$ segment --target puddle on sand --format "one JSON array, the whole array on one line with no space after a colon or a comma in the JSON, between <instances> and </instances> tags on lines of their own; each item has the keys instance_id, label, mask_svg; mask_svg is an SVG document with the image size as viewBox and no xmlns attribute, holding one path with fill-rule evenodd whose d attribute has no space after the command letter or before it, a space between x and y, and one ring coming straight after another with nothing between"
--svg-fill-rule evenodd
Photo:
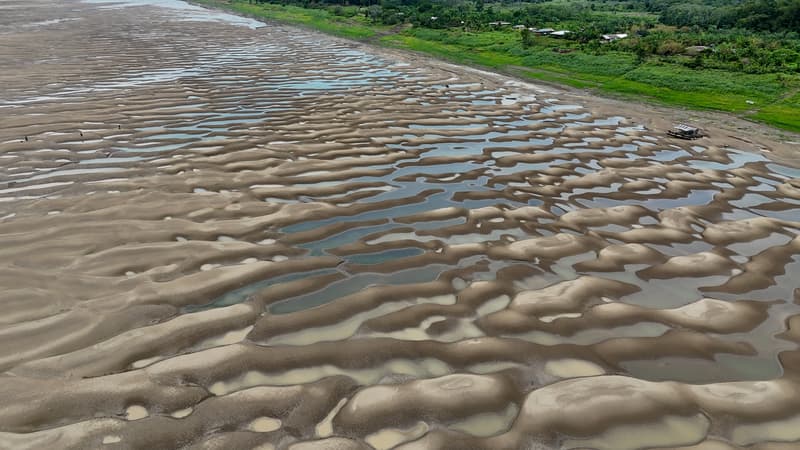
<instances>
[{"instance_id":1,"label":"puddle on sand","mask_svg":"<svg viewBox=\"0 0 800 450\"><path fill-rule=\"evenodd\" d=\"M419 268L400 271L390 274L368 273L355 274L341 281L335 282L321 290L280 302L269 306L269 312L273 314L282 314L293 313L325 304L345 296L356 293L369 286L376 285L390 285L423 283L435 280L443 270L450 266L434 265Z\"/></svg>"},{"instance_id":2,"label":"puddle on sand","mask_svg":"<svg viewBox=\"0 0 800 450\"><path fill-rule=\"evenodd\" d=\"M376 367L367 369L344 369L331 365L316 366L290 370L285 372L272 374L253 371L249 372L234 380L216 382L209 387L209 392L216 395L223 395L255 386L289 386L314 382L335 375L347 375L362 385L366 386L375 384L384 377L391 375L405 375L423 378L433 378L450 373L450 368L440 361L432 359L425 359L417 361L396 359L388 361Z\"/></svg>"},{"instance_id":3,"label":"puddle on sand","mask_svg":"<svg viewBox=\"0 0 800 450\"><path fill-rule=\"evenodd\" d=\"M505 411L494 413L481 413L455 423L449 426L449 428L458 431L469 434L474 436L485 437L496 435L508 430L517 414L518 410L517 406L513 404L507 407Z\"/></svg>"},{"instance_id":4,"label":"puddle on sand","mask_svg":"<svg viewBox=\"0 0 800 450\"><path fill-rule=\"evenodd\" d=\"M703 414L689 417L677 416L666 416L660 422L631 425L624 425L613 428L595 437L587 439L571 439L564 442L561 448L568 449L575 449L594 448L600 450L635 450L646 447L670 447L687 446L699 442L707 433L710 423Z\"/></svg>"}]
</instances>

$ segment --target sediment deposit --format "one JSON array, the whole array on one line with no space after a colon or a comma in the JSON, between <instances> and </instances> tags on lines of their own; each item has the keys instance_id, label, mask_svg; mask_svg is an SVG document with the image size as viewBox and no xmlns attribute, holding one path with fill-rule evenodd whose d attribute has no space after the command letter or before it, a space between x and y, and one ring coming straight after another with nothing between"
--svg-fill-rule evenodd
<instances>
[{"instance_id":1,"label":"sediment deposit","mask_svg":"<svg viewBox=\"0 0 800 450\"><path fill-rule=\"evenodd\" d=\"M0 5L0 336L0 448L458 449L579 448L791 449L800 444L800 290L800 171L783 145L750 135L739 141L720 131L693 142L668 139L640 107L626 109L589 97L342 41L301 29L250 21L175 2L88 3L7 0Z\"/></svg>"}]
</instances>

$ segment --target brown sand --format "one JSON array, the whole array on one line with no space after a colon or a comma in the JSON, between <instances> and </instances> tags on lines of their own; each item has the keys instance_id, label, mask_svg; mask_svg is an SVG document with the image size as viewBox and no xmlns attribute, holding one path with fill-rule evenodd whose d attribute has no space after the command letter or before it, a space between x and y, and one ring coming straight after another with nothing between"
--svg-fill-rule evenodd
<instances>
[{"instance_id":1,"label":"brown sand","mask_svg":"<svg viewBox=\"0 0 800 450\"><path fill-rule=\"evenodd\" d=\"M532 86L497 75L273 24L255 30L197 9L13 0L0 5L0 339L0 448L486 448L792 448L800 443L797 278L800 273L800 177L795 136L719 114L693 113L603 99L548 86ZM664 129L687 116L710 134L692 143L664 137Z\"/></svg>"}]
</instances>

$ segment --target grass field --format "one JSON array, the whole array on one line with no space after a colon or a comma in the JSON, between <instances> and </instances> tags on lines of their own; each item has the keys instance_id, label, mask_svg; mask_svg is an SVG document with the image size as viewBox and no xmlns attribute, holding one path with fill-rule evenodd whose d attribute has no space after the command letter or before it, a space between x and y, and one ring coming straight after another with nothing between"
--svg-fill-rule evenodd
<instances>
[{"instance_id":1,"label":"grass field","mask_svg":"<svg viewBox=\"0 0 800 450\"><path fill-rule=\"evenodd\" d=\"M346 17L335 15L326 10L267 4L252 4L239 0L194 0L198 3L232 10L250 16L306 26L335 35L423 53L452 62L488 68L517 76L598 91L607 95L689 108L725 111L783 129L800 132L800 75L750 74L710 69L694 69L652 58L639 62L631 53L613 52L589 53L571 48L569 42L546 37L537 37L534 46L523 48L519 33L511 30L472 32L460 30L439 30L424 28L411 28L395 33L387 27L371 24L361 15ZM553 49L570 50L562 53Z\"/></svg>"},{"instance_id":2,"label":"grass field","mask_svg":"<svg viewBox=\"0 0 800 450\"><path fill-rule=\"evenodd\" d=\"M233 1L229 2L216 0L192 0L193 3L219 8L226 9L255 18L269 19L291 24L307 26L323 32L347 38L361 40L374 37L383 27L365 23L363 16L345 17L334 15L325 10L303 8L289 5L284 6L265 3L253 4L241 1Z\"/></svg>"}]
</instances>

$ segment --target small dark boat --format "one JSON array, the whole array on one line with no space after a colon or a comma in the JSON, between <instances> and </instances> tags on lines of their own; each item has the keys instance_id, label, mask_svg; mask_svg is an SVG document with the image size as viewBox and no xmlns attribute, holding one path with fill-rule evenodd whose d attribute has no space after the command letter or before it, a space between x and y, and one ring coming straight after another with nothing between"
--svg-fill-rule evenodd
<instances>
[{"instance_id":1,"label":"small dark boat","mask_svg":"<svg viewBox=\"0 0 800 450\"><path fill-rule=\"evenodd\" d=\"M703 135L702 131L698 128L683 124L679 124L667 131L667 135L674 137L684 139L696 139L702 137Z\"/></svg>"}]
</instances>

